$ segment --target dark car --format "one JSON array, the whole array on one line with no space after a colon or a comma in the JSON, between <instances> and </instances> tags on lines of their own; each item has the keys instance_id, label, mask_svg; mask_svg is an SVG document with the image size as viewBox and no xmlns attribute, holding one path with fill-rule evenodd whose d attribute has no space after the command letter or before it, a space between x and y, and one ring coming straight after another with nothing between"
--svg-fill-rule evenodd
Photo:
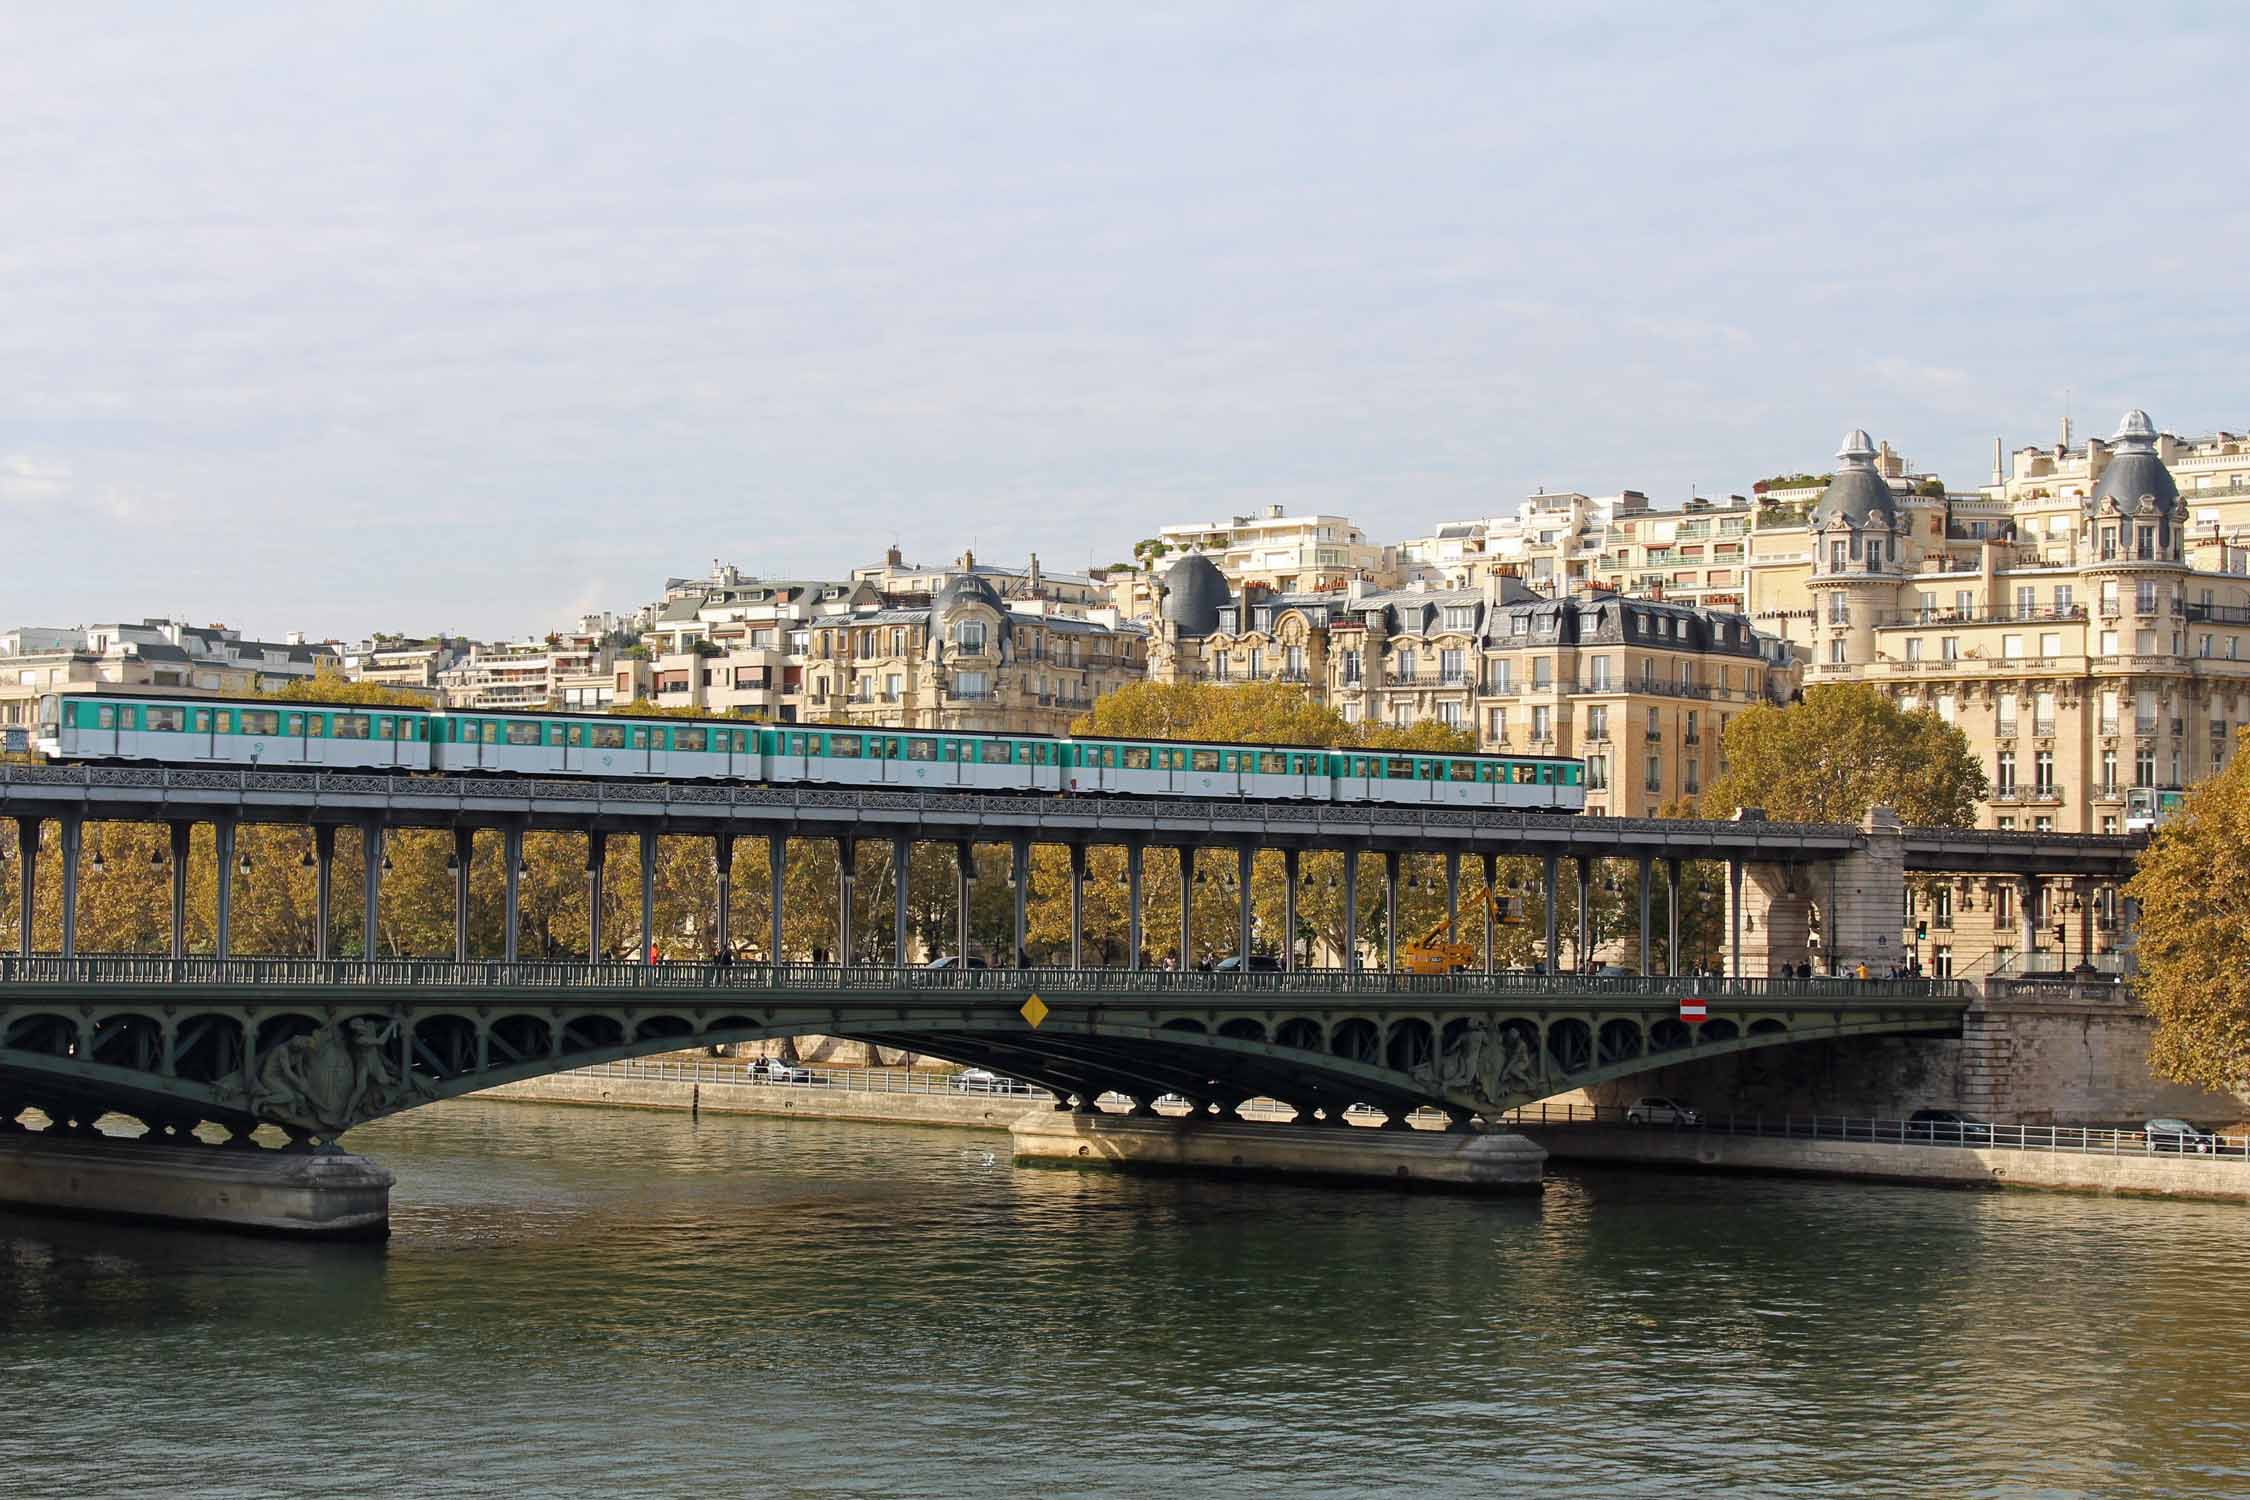
<instances>
[{"instance_id":1,"label":"dark car","mask_svg":"<svg viewBox=\"0 0 2250 1500\"><path fill-rule=\"evenodd\" d=\"M2211 1154L2216 1147L2217 1137L2184 1120L2173 1118L2159 1118L2145 1121L2142 1130L2148 1150Z\"/></svg>"},{"instance_id":2,"label":"dark car","mask_svg":"<svg viewBox=\"0 0 2250 1500\"><path fill-rule=\"evenodd\" d=\"M1280 973L1283 967L1279 959L1269 955L1252 954L1246 960L1240 955L1231 955L1215 961L1210 972L1219 973L1248 972L1253 973Z\"/></svg>"},{"instance_id":3,"label":"dark car","mask_svg":"<svg viewBox=\"0 0 2250 1500\"><path fill-rule=\"evenodd\" d=\"M1906 1122L1905 1134L1910 1139L1925 1141L1935 1144L1988 1144L1992 1136L1991 1127L1956 1110L1935 1108L1916 1110Z\"/></svg>"}]
</instances>

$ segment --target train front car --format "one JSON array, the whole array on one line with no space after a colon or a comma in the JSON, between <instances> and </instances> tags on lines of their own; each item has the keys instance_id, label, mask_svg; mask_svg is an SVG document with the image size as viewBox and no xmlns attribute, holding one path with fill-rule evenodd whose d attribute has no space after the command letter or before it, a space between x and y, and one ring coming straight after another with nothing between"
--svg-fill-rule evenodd
<instances>
[{"instance_id":1,"label":"train front car","mask_svg":"<svg viewBox=\"0 0 2250 1500\"><path fill-rule=\"evenodd\" d=\"M428 770L429 710L312 704L271 700L237 700L67 693L54 696L51 722L43 700L40 750L50 759L63 762L104 762L163 766L406 771Z\"/></svg>"}]
</instances>

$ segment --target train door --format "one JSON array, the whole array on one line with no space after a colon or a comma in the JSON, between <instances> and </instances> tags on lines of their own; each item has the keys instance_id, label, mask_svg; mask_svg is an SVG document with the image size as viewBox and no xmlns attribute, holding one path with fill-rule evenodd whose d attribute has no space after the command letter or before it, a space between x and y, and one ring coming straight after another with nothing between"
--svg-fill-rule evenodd
<instances>
[{"instance_id":1,"label":"train door","mask_svg":"<svg viewBox=\"0 0 2250 1500\"><path fill-rule=\"evenodd\" d=\"M66 712L76 717L79 753L91 757L114 758L121 753L120 718L127 710L116 704L82 699L69 701Z\"/></svg>"}]
</instances>

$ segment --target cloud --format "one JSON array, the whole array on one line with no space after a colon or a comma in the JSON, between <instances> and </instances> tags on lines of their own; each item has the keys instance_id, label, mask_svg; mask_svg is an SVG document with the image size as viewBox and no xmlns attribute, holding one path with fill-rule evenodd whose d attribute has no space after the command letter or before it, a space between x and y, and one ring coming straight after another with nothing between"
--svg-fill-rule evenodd
<instances>
[{"instance_id":1,"label":"cloud","mask_svg":"<svg viewBox=\"0 0 2250 1500\"><path fill-rule=\"evenodd\" d=\"M0 502L31 504L57 499L68 491L72 477L72 467L65 462L13 454L0 456Z\"/></svg>"}]
</instances>

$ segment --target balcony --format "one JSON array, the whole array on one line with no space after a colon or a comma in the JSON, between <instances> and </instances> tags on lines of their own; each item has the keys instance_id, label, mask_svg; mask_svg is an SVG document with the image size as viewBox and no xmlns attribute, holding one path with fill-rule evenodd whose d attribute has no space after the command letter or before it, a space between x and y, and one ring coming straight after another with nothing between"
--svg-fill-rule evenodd
<instances>
[{"instance_id":1,"label":"balcony","mask_svg":"<svg viewBox=\"0 0 2250 1500\"><path fill-rule=\"evenodd\" d=\"M1959 625L2036 623L2085 620L2087 614L2083 605L2071 604L2042 607L1970 610L1948 609L1878 611L1873 621L1875 629L1894 629Z\"/></svg>"}]
</instances>

